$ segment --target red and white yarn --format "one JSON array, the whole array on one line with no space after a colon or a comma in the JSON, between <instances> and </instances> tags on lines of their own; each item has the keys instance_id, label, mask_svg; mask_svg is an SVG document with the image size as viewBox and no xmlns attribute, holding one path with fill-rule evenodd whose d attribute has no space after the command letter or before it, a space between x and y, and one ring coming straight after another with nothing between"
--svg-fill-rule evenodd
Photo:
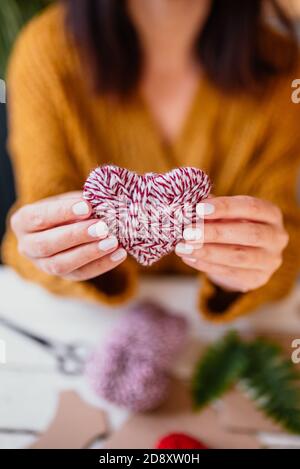
<instances>
[{"instance_id":1,"label":"red and white yarn","mask_svg":"<svg viewBox=\"0 0 300 469\"><path fill-rule=\"evenodd\" d=\"M195 222L196 216L195 206L210 194L211 184L209 178L202 170L190 167L178 168L164 174L148 173L141 175L123 168L112 165L105 165L92 170L84 186L83 196L93 207L94 215L106 222L111 233L117 236L121 246L141 264L147 266L157 261L163 256L171 252L182 237L184 227L188 224Z\"/></svg>"}]
</instances>

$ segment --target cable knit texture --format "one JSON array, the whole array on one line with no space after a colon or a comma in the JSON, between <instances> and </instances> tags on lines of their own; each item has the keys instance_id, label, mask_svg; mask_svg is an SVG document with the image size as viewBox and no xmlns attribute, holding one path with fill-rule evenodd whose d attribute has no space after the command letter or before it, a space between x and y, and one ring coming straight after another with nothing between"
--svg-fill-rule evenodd
<instances>
[{"instance_id":1,"label":"cable knit texture","mask_svg":"<svg viewBox=\"0 0 300 469\"><path fill-rule=\"evenodd\" d=\"M205 277L199 296L199 307L208 318L215 321L229 320L253 310L266 302L280 299L290 291L299 269L299 243L300 219L295 192L300 156L300 135L299 130L300 106L291 102L291 81L300 76L300 72L278 78L268 85L259 99L251 95L225 96L205 77L201 78L197 92L180 134L172 143L164 141L145 102L138 93L127 102L119 102L108 97L95 96L89 92L86 70L81 68L77 50L65 29L63 7L54 5L28 25L19 37L12 56L8 75L9 133L9 149L12 157L16 178L18 199L14 208L50 196L73 190L80 190L90 171L102 164L114 164L142 174L149 172L164 173L175 167L189 166L203 169L214 182L213 195L235 195L246 194L270 200L283 210L286 227L290 235L290 243L284 254L282 266L262 288L240 295L220 312L212 309L210 299L218 294L215 286ZM27 259L19 254L15 238L9 228L3 246L3 260L26 278L41 283L55 293L76 296L112 304L120 303L134 294L138 272L145 271L129 258L117 268L93 281L76 283L42 273ZM198 275L194 270L185 265L172 253L146 269L147 273L172 272ZM279 60L283 53L276 36L268 45Z\"/></svg>"},{"instance_id":2,"label":"cable knit texture","mask_svg":"<svg viewBox=\"0 0 300 469\"><path fill-rule=\"evenodd\" d=\"M211 184L207 175L198 168L177 168L165 174L148 173L141 175L123 168L110 165L104 165L92 171L84 186L83 196L92 205L95 216L106 222L110 232L118 238L121 245L142 265L149 266L174 250L177 243L182 240L184 227L197 222L196 211L196 205L209 195Z\"/></svg>"}]
</instances>

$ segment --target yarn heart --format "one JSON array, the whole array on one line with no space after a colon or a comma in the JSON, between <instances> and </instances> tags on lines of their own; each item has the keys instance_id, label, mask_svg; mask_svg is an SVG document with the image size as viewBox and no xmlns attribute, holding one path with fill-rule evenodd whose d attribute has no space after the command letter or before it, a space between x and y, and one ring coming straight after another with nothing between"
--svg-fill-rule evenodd
<instances>
[{"instance_id":1,"label":"yarn heart","mask_svg":"<svg viewBox=\"0 0 300 469\"><path fill-rule=\"evenodd\" d=\"M121 246L141 264L148 267L165 255L173 251L177 243L182 239L184 227L196 221L196 205L209 195L211 184L208 176L200 169L187 167L174 169L165 174L147 173L143 175L112 165L105 165L92 170L84 186L83 196L92 206L95 216L106 222L111 233L117 237Z\"/></svg>"}]
</instances>

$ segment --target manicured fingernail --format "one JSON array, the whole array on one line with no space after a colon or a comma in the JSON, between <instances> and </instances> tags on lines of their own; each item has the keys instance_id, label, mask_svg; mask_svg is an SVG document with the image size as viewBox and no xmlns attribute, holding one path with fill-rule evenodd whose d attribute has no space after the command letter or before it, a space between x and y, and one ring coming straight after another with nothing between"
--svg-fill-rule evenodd
<instances>
[{"instance_id":1,"label":"manicured fingernail","mask_svg":"<svg viewBox=\"0 0 300 469\"><path fill-rule=\"evenodd\" d=\"M112 249L117 247L118 243L118 241L116 237L109 237L111 238L107 238L99 242L98 246L101 251L108 251Z\"/></svg>"},{"instance_id":2,"label":"manicured fingernail","mask_svg":"<svg viewBox=\"0 0 300 469\"><path fill-rule=\"evenodd\" d=\"M200 241L202 238L202 230L199 228L186 228L183 233L183 238L187 241Z\"/></svg>"},{"instance_id":3,"label":"manicured fingernail","mask_svg":"<svg viewBox=\"0 0 300 469\"><path fill-rule=\"evenodd\" d=\"M210 215L214 213L215 211L215 206L209 203L201 203L196 206L196 211L198 216L201 217L205 216L206 215Z\"/></svg>"},{"instance_id":4,"label":"manicured fingernail","mask_svg":"<svg viewBox=\"0 0 300 469\"><path fill-rule=\"evenodd\" d=\"M183 243L178 243L175 249L176 253L180 255L185 254L187 255L192 254L193 250L194 249L192 245L185 244Z\"/></svg>"},{"instance_id":5,"label":"manicured fingernail","mask_svg":"<svg viewBox=\"0 0 300 469\"><path fill-rule=\"evenodd\" d=\"M83 201L79 202L74 205L73 204L72 210L75 215L80 216L87 215L89 212L89 207L87 203Z\"/></svg>"},{"instance_id":6,"label":"manicured fingernail","mask_svg":"<svg viewBox=\"0 0 300 469\"><path fill-rule=\"evenodd\" d=\"M111 255L110 258L113 262L118 262L126 258L127 254L127 253L124 248L120 248Z\"/></svg>"},{"instance_id":7,"label":"manicured fingernail","mask_svg":"<svg viewBox=\"0 0 300 469\"><path fill-rule=\"evenodd\" d=\"M98 222L93 224L89 226L88 230L88 234L92 237L97 238L105 237L108 235L109 231L108 227L105 222L101 221Z\"/></svg>"}]
</instances>

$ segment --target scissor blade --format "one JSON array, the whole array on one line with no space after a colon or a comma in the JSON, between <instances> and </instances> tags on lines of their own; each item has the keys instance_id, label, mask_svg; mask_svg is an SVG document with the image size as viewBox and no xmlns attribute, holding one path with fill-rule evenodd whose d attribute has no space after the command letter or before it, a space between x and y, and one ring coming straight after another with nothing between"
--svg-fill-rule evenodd
<instances>
[{"instance_id":1,"label":"scissor blade","mask_svg":"<svg viewBox=\"0 0 300 469\"><path fill-rule=\"evenodd\" d=\"M28 338L29 339L33 340L41 345L48 347L52 346L51 342L45 338L37 335L16 324L11 321L7 320L6 318L0 317L0 324L1 324L6 327L13 331L22 335Z\"/></svg>"}]
</instances>

